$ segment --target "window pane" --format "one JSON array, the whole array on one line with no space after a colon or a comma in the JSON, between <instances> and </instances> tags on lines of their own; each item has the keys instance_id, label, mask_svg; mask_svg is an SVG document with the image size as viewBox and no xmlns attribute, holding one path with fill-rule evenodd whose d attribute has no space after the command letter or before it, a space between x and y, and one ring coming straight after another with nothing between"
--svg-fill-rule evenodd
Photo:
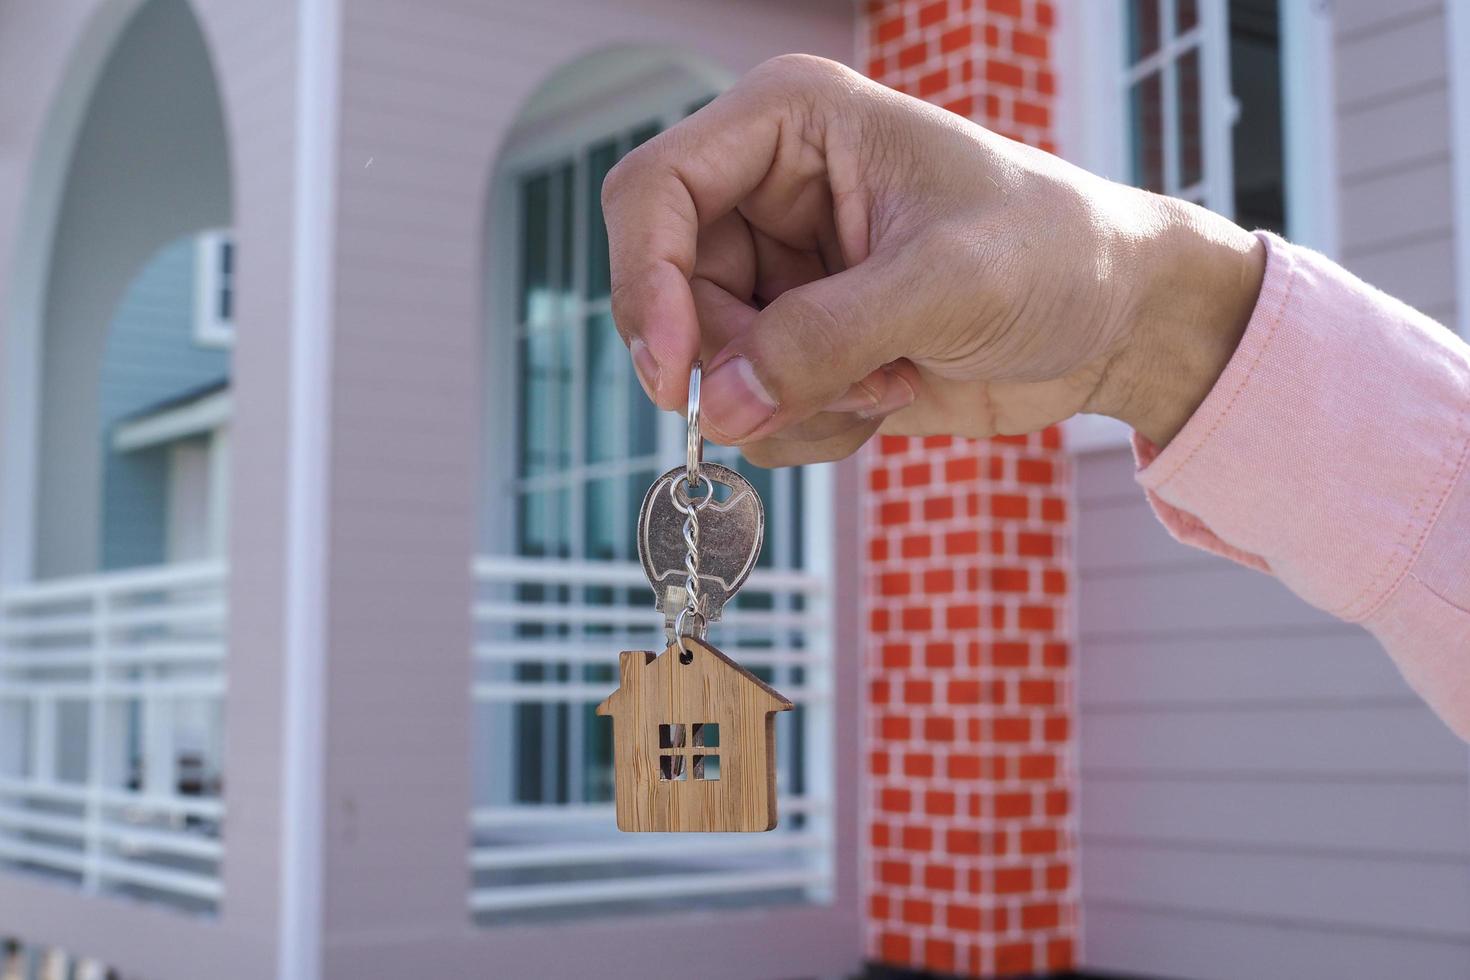
<instances>
[{"instance_id":1,"label":"window pane","mask_svg":"<svg viewBox=\"0 0 1470 980\"><path fill-rule=\"evenodd\" d=\"M1146 76L1133 86L1129 93L1131 126L1133 183L1150 190L1160 192L1164 191L1163 166L1162 100L1161 76L1157 71Z\"/></svg>"},{"instance_id":2,"label":"window pane","mask_svg":"<svg viewBox=\"0 0 1470 980\"><path fill-rule=\"evenodd\" d=\"M1136 63L1159 49L1161 32L1160 21L1159 0L1129 0L1128 11L1129 63Z\"/></svg>"},{"instance_id":3,"label":"window pane","mask_svg":"<svg viewBox=\"0 0 1470 980\"><path fill-rule=\"evenodd\" d=\"M591 299L607 296L610 289L608 243L600 197L603 180L618 159L617 142L610 140L593 146L588 154L586 196L586 211L588 238L586 296Z\"/></svg>"},{"instance_id":4,"label":"window pane","mask_svg":"<svg viewBox=\"0 0 1470 980\"><path fill-rule=\"evenodd\" d=\"M544 738L546 706L538 703L517 703L513 708L513 720L519 750L514 757L515 771L515 800L522 803L540 803L546 801L542 778L544 768L543 755L546 747ZM538 664L518 665L516 679L522 681L538 681L542 679L543 666Z\"/></svg>"},{"instance_id":5,"label":"window pane","mask_svg":"<svg viewBox=\"0 0 1470 980\"><path fill-rule=\"evenodd\" d=\"M626 523L627 503L620 498L621 481L609 478L590 481L587 485L584 509L584 558L595 561L610 561L626 557L623 529Z\"/></svg>"},{"instance_id":6,"label":"window pane","mask_svg":"<svg viewBox=\"0 0 1470 980\"><path fill-rule=\"evenodd\" d=\"M565 468L570 464L570 440L571 354L564 326L547 326L532 329L520 342L521 429L519 470L523 477L534 476Z\"/></svg>"},{"instance_id":7,"label":"window pane","mask_svg":"<svg viewBox=\"0 0 1470 980\"><path fill-rule=\"evenodd\" d=\"M628 509L640 508L645 495L659 474L658 470L651 468L634 472L626 478ZM624 592L625 600L628 605L640 608L649 608L653 600L650 588L643 586L634 586ZM627 531L629 557L637 557L636 528L636 518L630 520Z\"/></svg>"},{"instance_id":8,"label":"window pane","mask_svg":"<svg viewBox=\"0 0 1470 980\"><path fill-rule=\"evenodd\" d=\"M1274 0L1234 0L1229 4L1230 32L1230 65L1232 86L1241 111L1233 131L1235 218L1244 227L1282 231L1285 226L1285 186L1282 141L1279 3Z\"/></svg>"},{"instance_id":9,"label":"window pane","mask_svg":"<svg viewBox=\"0 0 1470 980\"><path fill-rule=\"evenodd\" d=\"M544 173L524 180L521 186L521 213L522 272L517 307L517 320L524 323L534 319L544 319L549 313L549 246L550 178Z\"/></svg>"},{"instance_id":10,"label":"window pane","mask_svg":"<svg viewBox=\"0 0 1470 980\"><path fill-rule=\"evenodd\" d=\"M774 479L776 471L755 466L747 461L742 455L733 467L750 482L768 508L774 497ZM764 568L775 567L776 547L768 526L767 537L757 562L757 567ZM768 514L768 525L771 518Z\"/></svg>"},{"instance_id":11,"label":"window pane","mask_svg":"<svg viewBox=\"0 0 1470 980\"><path fill-rule=\"evenodd\" d=\"M557 212L555 216L560 225L558 238L560 251L558 267L558 290L565 302L574 298L575 288L573 268L576 249L573 235L575 204L574 164L570 160L559 169L559 193L556 199Z\"/></svg>"},{"instance_id":12,"label":"window pane","mask_svg":"<svg viewBox=\"0 0 1470 980\"><path fill-rule=\"evenodd\" d=\"M594 704L583 705L584 717L582 729L584 752L583 787L583 800L593 803L611 802L613 798L614 782L612 743L612 728L607 719L596 715ZM584 682L612 686L616 684L614 669L609 665L596 664L584 667Z\"/></svg>"},{"instance_id":13,"label":"window pane","mask_svg":"<svg viewBox=\"0 0 1470 980\"><path fill-rule=\"evenodd\" d=\"M227 323L231 321L233 316L233 290L234 246L231 240L225 240L220 243L218 259L218 293L217 314L220 321Z\"/></svg>"},{"instance_id":14,"label":"window pane","mask_svg":"<svg viewBox=\"0 0 1470 980\"><path fill-rule=\"evenodd\" d=\"M1203 114L1200 59L1201 55L1198 47L1193 47L1179 59L1177 65L1178 167L1180 187L1187 188L1201 181L1204 175L1202 118Z\"/></svg>"},{"instance_id":15,"label":"window pane","mask_svg":"<svg viewBox=\"0 0 1470 980\"><path fill-rule=\"evenodd\" d=\"M625 458L628 454L630 431L628 388L632 380L628 355L613 327L610 314L603 313L589 317L586 322L587 390L585 409L585 459L594 463Z\"/></svg>"},{"instance_id":16,"label":"window pane","mask_svg":"<svg viewBox=\"0 0 1470 980\"><path fill-rule=\"evenodd\" d=\"M1198 23L1198 17L1197 0L1178 0L1176 8L1175 30L1177 35L1181 35L1193 29Z\"/></svg>"},{"instance_id":17,"label":"window pane","mask_svg":"<svg viewBox=\"0 0 1470 980\"><path fill-rule=\"evenodd\" d=\"M519 495L517 509L518 553L530 557L568 557L570 553L567 537L570 521L570 498L566 490L528 492Z\"/></svg>"},{"instance_id":18,"label":"window pane","mask_svg":"<svg viewBox=\"0 0 1470 980\"><path fill-rule=\"evenodd\" d=\"M791 566L795 568L805 568L804 536L801 516L804 512L803 486L804 468L795 467L788 470L791 487L789 506L792 517L789 522L791 546Z\"/></svg>"},{"instance_id":19,"label":"window pane","mask_svg":"<svg viewBox=\"0 0 1470 980\"><path fill-rule=\"evenodd\" d=\"M591 315L586 321L587 393L585 427L586 438L585 455L588 462L603 462L654 454L657 447L657 417L655 408L643 392L634 375L627 351L615 330L610 312Z\"/></svg>"}]
</instances>

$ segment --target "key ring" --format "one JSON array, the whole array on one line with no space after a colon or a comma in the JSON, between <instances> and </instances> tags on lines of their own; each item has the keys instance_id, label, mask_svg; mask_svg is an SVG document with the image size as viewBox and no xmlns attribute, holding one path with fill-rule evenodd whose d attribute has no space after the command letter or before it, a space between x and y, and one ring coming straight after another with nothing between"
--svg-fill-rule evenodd
<instances>
[{"instance_id":1,"label":"key ring","mask_svg":"<svg viewBox=\"0 0 1470 980\"><path fill-rule=\"evenodd\" d=\"M691 488L700 482L703 453L703 443L700 419L700 412L702 369L702 361L696 360L692 365L689 383L686 411L687 425L686 448L686 479Z\"/></svg>"}]
</instances>

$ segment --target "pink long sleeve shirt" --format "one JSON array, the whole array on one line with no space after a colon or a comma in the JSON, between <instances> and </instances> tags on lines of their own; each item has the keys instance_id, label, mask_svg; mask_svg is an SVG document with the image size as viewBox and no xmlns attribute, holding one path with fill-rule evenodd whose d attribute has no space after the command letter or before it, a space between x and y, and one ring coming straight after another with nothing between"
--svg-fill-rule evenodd
<instances>
[{"instance_id":1,"label":"pink long sleeve shirt","mask_svg":"<svg viewBox=\"0 0 1470 980\"><path fill-rule=\"evenodd\" d=\"M1470 740L1470 396L1470 347L1443 326L1361 281L1320 255L1262 233L1269 255L1261 294L1242 342L1205 401L1163 451L1135 435L1139 479L1159 517L1177 539L1275 575L1308 602L1374 633L1411 685L1461 737Z\"/></svg>"}]
</instances>

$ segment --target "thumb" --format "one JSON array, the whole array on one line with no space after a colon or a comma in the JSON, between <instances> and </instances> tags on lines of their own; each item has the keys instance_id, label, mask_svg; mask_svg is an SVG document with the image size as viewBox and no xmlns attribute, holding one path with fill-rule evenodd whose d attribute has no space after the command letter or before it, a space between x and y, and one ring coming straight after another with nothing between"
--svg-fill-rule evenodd
<instances>
[{"instance_id":1,"label":"thumb","mask_svg":"<svg viewBox=\"0 0 1470 980\"><path fill-rule=\"evenodd\" d=\"M759 440L806 419L841 399L851 387L900 354L893 350L896 321L888 312L893 306L893 291L884 285L892 280L870 259L861 265L786 291L752 319L710 361L702 383L702 425L718 443L736 444Z\"/></svg>"}]
</instances>

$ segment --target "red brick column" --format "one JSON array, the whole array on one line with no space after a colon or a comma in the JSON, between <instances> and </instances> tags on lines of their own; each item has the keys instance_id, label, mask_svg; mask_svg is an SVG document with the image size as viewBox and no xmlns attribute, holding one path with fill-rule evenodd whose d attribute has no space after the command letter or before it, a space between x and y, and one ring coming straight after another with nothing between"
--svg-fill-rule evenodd
<instances>
[{"instance_id":1,"label":"red brick column","mask_svg":"<svg viewBox=\"0 0 1470 980\"><path fill-rule=\"evenodd\" d=\"M868 554L865 591L868 606L867 699L868 955L880 963L947 974L986 976L1066 970L1075 965L1077 926L1072 674L1069 477L1057 430L1028 437L985 441L883 438L866 451ZM864 67L876 80L957 111L1003 134L1051 150L1054 77L1050 66L1054 11L1046 0L874 0L863 7Z\"/></svg>"}]
</instances>

